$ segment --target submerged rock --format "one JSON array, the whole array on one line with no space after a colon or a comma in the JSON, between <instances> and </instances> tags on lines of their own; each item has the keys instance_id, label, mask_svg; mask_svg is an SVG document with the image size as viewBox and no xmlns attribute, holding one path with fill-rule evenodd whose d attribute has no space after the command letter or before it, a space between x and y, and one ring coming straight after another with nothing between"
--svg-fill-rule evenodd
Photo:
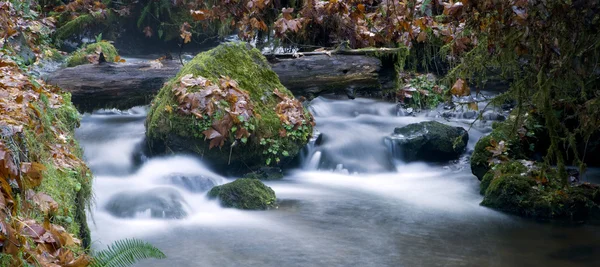
<instances>
[{"instance_id":1,"label":"submerged rock","mask_svg":"<svg viewBox=\"0 0 600 267\"><path fill-rule=\"evenodd\" d=\"M263 210L275 207L276 203L276 199L275 192L269 187L265 185L258 179L241 178L233 182L212 188L208 193L208 197L212 199L218 198L220 201L222 206L227 207L249 210Z\"/></svg>"},{"instance_id":2,"label":"submerged rock","mask_svg":"<svg viewBox=\"0 0 600 267\"><path fill-rule=\"evenodd\" d=\"M178 191L172 188L156 188L146 191L129 191L118 193L111 198L105 207L108 212L114 216L122 218L133 218L140 214L148 212L152 218L177 219L183 218L188 215L184 207L185 201Z\"/></svg>"},{"instance_id":3,"label":"submerged rock","mask_svg":"<svg viewBox=\"0 0 600 267\"><path fill-rule=\"evenodd\" d=\"M203 175L189 175L178 173L174 174L170 174L167 178L171 184L182 187L191 192L204 192L209 190L217 184L214 179Z\"/></svg>"},{"instance_id":4,"label":"submerged rock","mask_svg":"<svg viewBox=\"0 0 600 267\"><path fill-rule=\"evenodd\" d=\"M456 159L464 152L468 141L468 134L466 130L461 127L453 127L434 121L429 121L407 125L404 127L396 128L393 135L386 140L392 151L393 156L400 159L408 162L421 160L428 161L444 161Z\"/></svg>"},{"instance_id":5,"label":"submerged rock","mask_svg":"<svg viewBox=\"0 0 600 267\"><path fill-rule=\"evenodd\" d=\"M281 165L291 160L310 139L314 122L310 114L280 82L277 75L270 68L268 63L260 51L244 43L226 43L206 52L199 54L180 71L177 76L165 85L154 100L146 122L146 136L153 154L184 152L198 155L218 169L225 169L232 173L257 169L269 165Z\"/></svg>"}]
</instances>

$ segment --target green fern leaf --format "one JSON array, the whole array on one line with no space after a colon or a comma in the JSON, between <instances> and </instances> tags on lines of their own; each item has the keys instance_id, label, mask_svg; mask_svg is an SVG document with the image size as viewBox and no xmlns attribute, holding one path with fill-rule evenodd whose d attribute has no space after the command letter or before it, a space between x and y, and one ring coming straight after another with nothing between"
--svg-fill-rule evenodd
<instances>
[{"instance_id":1,"label":"green fern leaf","mask_svg":"<svg viewBox=\"0 0 600 267\"><path fill-rule=\"evenodd\" d=\"M160 259L166 258L165 254L157 248L146 242L136 239L125 239L114 242L106 249L99 252L95 255L91 264L92 267L124 267L133 265L139 260L151 258Z\"/></svg>"}]
</instances>

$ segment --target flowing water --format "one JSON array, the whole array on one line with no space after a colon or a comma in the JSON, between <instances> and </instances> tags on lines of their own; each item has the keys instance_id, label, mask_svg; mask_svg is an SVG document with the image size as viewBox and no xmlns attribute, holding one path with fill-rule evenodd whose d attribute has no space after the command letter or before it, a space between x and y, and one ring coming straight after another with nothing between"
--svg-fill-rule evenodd
<instances>
[{"instance_id":1,"label":"flowing water","mask_svg":"<svg viewBox=\"0 0 600 267\"><path fill-rule=\"evenodd\" d=\"M265 183L274 189L279 200L279 209L265 211L244 211L221 208L215 201L207 200L204 194L212 185L230 182L235 177L223 177L213 172L198 159L183 155L148 159L139 153L139 144L143 141L146 109L141 107L126 111L106 110L84 115L81 126L76 133L85 151L85 157L95 176L94 188L96 204L90 216L94 247L101 248L118 239L136 237L151 242L167 254L168 260L144 260L139 266L466 266L600 266L600 226L596 224L566 224L554 222L538 222L505 214L480 206L479 183L470 172L467 158L444 164L404 163L391 157L390 149L384 140L396 127L427 120L435 120L468 128L468 113L443 114L445 110L440 109L416 116L405 116L395 105L366 99L344 100L317 98L310 105L321 137L313 139L301 156L301 167L287 171L283 180ZM490 131L490 122L479 122L470 130L469 151L483 134Z\"/></svg>"}]
</instances>

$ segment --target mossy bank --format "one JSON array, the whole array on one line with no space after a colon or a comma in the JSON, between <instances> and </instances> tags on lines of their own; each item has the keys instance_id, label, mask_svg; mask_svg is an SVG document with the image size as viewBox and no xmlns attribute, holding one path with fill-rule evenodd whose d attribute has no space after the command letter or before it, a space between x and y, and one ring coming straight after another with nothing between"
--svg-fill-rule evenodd
<instances>
[{"instance_id":1,"label":"mossy bank","mask_svg":"<svg viewBox=\"0 0 600 267\"><path fill-rule=\"evenodd\" d=\"M0 236L3 240L9 240L2 247L2 257L10 257L10 266L22 266L26 262L32 263L40 259L33 258L60 249L69 250L76 256L86 257L84 253L91 243L90 234L86 219L86 210L90 205L92 193L92 175L82 159L82 152L74 136L74 129L79 126L80 115L71 102L70 95L55 87L49 86L31 76L25 75L18 64L9 57L0 57L0 72L5 78L0 81L0 137L0 181L2 188L0 195L0 203L4 209L0 213L3 231ZM38 236L46 232L44 239Z\"/></svg>"},{"instance_id":2,"label":"mossy bank","mask_svg":"<svg viewBox=\"0 0 600 267\"><path fill-rule=\"evenodd\" d=\"M312 115L306 110L280 82L277 75L271 70L267 61L258 50L245 43L226 43L206 52L199 54L182 68L176 77L171 80L162 88L153 102L146 123L146 136L151 151L155 154L179 152L195 154L210 162L213 166L225 168L229 171L249 172L268 165L281 165L293 158L308 141L312 133L313 123ZM204 86L189 85L202 79ZM211 105L204 110L197 107ZM181 90L182 84L190 86Z\"/></svg>"}]
</instances>

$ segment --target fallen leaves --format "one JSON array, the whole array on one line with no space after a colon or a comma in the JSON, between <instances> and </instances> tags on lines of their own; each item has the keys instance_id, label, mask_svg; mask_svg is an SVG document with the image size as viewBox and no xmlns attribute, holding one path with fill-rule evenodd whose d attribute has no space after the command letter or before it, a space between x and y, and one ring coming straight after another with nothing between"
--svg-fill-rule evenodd
<instances>
[{"instance_id":1,"label":"fallen leaves","mask_svg":"<svg viewBox=\"0 0 600 267\"><path fill-rule=\"evenodd\" d=\"M206 139L211 140L208 148L218 147L222 147L232 134L233 139L246 140L250 136L254 126L249 123L254 114L249 94L240 88L238 82L230 78L222 76L216 84L204 77L189 74L182 76L179 80L179 85L173 87L173 92L178 103L177 112L183 115L192 115L201 120L212 120L211 127L202 132ZM218 118L213 118L217 111L223 115Z\"/></svg>"},{"instance_id":2,"label":"fallen leaves","mask_svg":"<svg viewBox=\"0 0 600 267\"><path fill-rule=\"evenodd\" d=\"M276 88L273 93L278 96L281 100L278 104L275 109L276 113L283 124L291 125L295 128L297 128L304 124L309 124L315 126L314 119L310 113L307 114L304 109L301 102L294 98L282 93Z\"/></svg>"},{"instance_id":3,"label":"fallen leaves","mask_svg":"<svg viewBox=\"0 0 600 267\"><path fill-rule=\"evenodd\" d=\"M50 222L51 215L60 213L62 206L46 193L35 191L44 179L46 168L37 157L24 149L24 135L31 130L37 135L42 134L56 138L51 145L44 148L52 151L52 159L43 159L55 164L60 171L80 169L84 164L71 150L71 141L64 129L54 124L55 118L50 118L52 124L48 124L42 119L55 109L61 108L65 104L59 89L48 85L25 74L19 66L6 55L0 55L0 250L16 259L21 255L25 261L42 266L87 266L89 259L86 255L75 256L68 246L78 246L81 242L69 234L61 227ZM44 224L22 216L38 213L44 217ZM21 197L18 202L16 195L19 191Z\"/></svg>"}]
</instances>

